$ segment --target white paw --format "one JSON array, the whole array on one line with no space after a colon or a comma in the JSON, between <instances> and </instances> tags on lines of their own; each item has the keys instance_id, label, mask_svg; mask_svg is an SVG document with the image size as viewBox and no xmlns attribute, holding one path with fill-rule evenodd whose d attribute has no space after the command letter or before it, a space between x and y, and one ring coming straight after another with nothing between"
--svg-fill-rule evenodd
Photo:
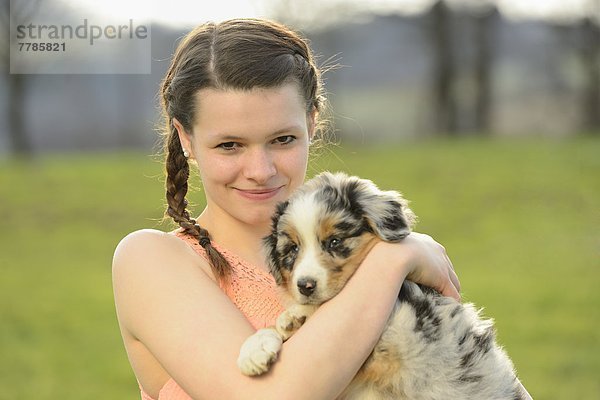
<instances>
[{"instance_id":1,"label":"white paw","mask_svg":"<svg viewBox=\"0 0 600 400\"><path fill-rule=\"evenodd\" d=\"M283 339L285 341L295 333L316 310L318 306L312 305L294 304L280 314L276 322L276 328Z\"/></svg>"},{"instance_id":2,"label":"white paw","mask_svg":"<svg viewBox=\"0 0 600 400\"><path fill-rule=\"evenodd\" d=\"M258 331L247 339L242 346L240 352L237 363L242 373L248 376L254 376L262 374L268 371L271 365L276 359L278 354L281 349L283 341L279 334L274 329L266 328Z\"/></svg>"},{"instance_id":3,"label":"white paw","mask_svg":"<svg viewBox=\"0 0 600 400\"><path fill-rule=\"evenodd\" d=\"M276 326L277 330L282 337L284 341L288 339L303 325L307 317L301 313L297 313L298 309L290 308L283 313L279 316L276 322Z\"/></svg>"}]
</instances>

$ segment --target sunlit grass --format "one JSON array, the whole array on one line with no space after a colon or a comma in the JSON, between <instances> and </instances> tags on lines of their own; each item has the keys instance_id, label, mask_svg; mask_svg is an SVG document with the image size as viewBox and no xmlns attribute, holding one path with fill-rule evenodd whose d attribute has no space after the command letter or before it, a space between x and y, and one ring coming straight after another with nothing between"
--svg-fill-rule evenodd
<instances>
[{"instance_id":1,"label":"sunlit grass","mask_svg":"<svg viewBox=\"0 0 600 400\"><path fill-rule=\"evenodd\" d=\"M600 296L596 287L600 282L600 156L600 140L580 139L572 141L496 140L433 141L374 148L335 148L336 158L326 153L314 162L311 172L323 169L342 169L374 180L381 188L402 190L420 219L418 230L432 235L446 247L462 281L464 298L486 308L484 313L496 319L499 339L514 360L523 381L536 399L594 399L600 397L597 374L600 369ZM143 227L170 229L170 224L160 224L164 202L161 164L145 155L113 154L47 156L29 163L0 161L0 257L1 279L0 372L1 398L12 399L122 399L139 397L119 336L112 299L110 268L112 253L119 240L130 231ZM197 192L191 198L198 212L203 197Z\"/></svg>"}]
</instances>

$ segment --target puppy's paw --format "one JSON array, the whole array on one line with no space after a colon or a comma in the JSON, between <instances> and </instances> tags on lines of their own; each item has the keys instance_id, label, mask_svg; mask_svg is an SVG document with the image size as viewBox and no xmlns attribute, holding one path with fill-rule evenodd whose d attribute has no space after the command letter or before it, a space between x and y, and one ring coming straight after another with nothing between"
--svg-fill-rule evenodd
<instances>
[{"instance_id":1,"label":"puppy's paw","mask_svg":"<svg viewBox=\"0 0 600 400\"><path fill-rule=\"evenodd\" d=\"M305 323L306 319L314 313L315 307L311 305L294 304L283 312L278 318L276 324L276 329L282 337L284 341L290 337Z\"/></svg>"},{"instance_id":2,"label":"puppy's paw","mask_svg":"<svg viewBox=\"0 0 600 400\"><path fill-rule=\"evenodd\" d=\"M243 374L249 376L261 375L269 370L271 365L276 359L278 354L281 349L283 341L279 334L272 328L260 329L253 335L248 338L241 347L240 354L237 361L238 366Z\"/></svg>"}]
</instances>

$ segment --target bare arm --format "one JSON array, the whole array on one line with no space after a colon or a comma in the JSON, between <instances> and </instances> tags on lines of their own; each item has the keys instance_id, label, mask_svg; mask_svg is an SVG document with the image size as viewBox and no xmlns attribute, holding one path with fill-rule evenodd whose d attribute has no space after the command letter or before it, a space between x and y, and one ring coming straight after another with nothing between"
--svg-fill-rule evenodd
<instances>
[{"instance_id":1,"label":"bare arm","mask_svg":"<svg viewBox=\"0 0 600 400\"><path fill-rule=\"evenodd\" d=\"M258 378L247 378L238 371L236 361L242 342L255 331L212 279L203 271L200 258L190 256L188 245L169 235L146 231L129 236L116 249L113 269L115 296L121 327L145 345L168 373L192 398L265 399L298 398L331 399L336 397L348 384L373 348L384 327L404 278L411 273L426 283L450 293L453 286L441 254L434 260L422 260L436 253L421 239L408 240L400 244L382 244L375 247L341 293L319 309L297 334L285 343L281 357L270 372ZM422 271L413 267L417 262L433 262L438 264ZM393 265L388 260L398 260Z\"/></svg>"}]
</instances>

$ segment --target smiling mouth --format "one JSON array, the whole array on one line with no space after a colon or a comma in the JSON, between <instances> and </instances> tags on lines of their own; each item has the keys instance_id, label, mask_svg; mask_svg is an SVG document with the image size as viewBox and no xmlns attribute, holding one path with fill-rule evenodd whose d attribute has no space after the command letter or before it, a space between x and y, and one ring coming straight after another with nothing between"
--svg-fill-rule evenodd
<instances>
[{"instance_id":1,"label":"smiling mouth","mask_svg":"<svg viewBox=\"0 0 600 400\"><path fill-rule=\"evenodd\" d=\"M252 189L248 190L236 188L236 191L242 196L249 199L256 200L263 200L268 199L277 195L284 186L279 186L279 187L264 189Z\"/></svg>"}]
</instances>

